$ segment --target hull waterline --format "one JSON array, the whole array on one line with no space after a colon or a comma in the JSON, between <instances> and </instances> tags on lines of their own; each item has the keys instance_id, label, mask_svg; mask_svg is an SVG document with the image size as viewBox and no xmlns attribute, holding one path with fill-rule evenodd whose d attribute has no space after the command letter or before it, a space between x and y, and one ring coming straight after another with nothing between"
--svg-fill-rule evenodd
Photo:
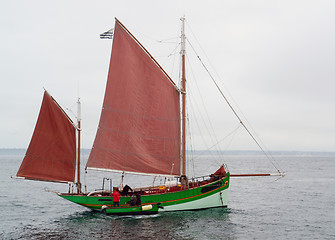
<instances>
[{"instance_id":1,"label":"hull waterline","mask_svg":"<svg viewBox=\"0 0 335 240\"><path fill-rule=\"evenodd\" d=\"M124 197L120 197L120 207L113 207L113 203L112 196L108 196L94 195L95 196L72 194L58 194L59 196L75 203L97 211L104 211L108 214L121 215L155 214L159 212L184 211L197 210L219 207L227 207L228 201L228 191L230 176L228 172L227 176L219 180L196 187L172 192L165 191L154 193L143 191L141 197L142 206L130 206L128 203L130 200L130 196ZM152 209L146 211L140 210L143 205L153 205Z\"/></svg>"}]
</instances>

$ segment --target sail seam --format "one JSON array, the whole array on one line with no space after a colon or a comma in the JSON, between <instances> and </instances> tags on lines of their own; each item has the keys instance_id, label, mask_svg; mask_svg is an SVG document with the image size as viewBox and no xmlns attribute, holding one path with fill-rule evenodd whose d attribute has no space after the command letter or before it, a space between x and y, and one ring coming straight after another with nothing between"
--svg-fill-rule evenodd
<instances>
[{"instance_id":1,"label":"sail seam","mask_svg":"<svg viewBox=\"0 0 335 240\"><path fill-rule=\"evenodd\" d=\"M137 153L131 152L120 151L116 150L111 150L110 148L96 147L95 148L106 150L108 152L118 153L122 153L126 155L135 155L139 157L140 157L142 156ZM153 157L163 159L172 159L179 158L179 155L170 157L168 157L157 155L149 154Z\"/></svg>"},{"instance_id":2,"label":"sail seam","mask_svg":"<svg viewBox=\"0 0 335 240\"><path fill-rule=\"evenodd\" d=\"M174 119L164 118L157 118L149 117L144 115L131 113L131 112L124 111L113 108L111 107L105 106L102 108L108 111L116 112L122 114L130 116L134 116L142 118L148 120L153 120L164 121L173 122L180 121L180 119L178 118Z\"/></svg>"},{"instance_id":3,"label":"sail seam","mask_svg":"<svg viewBox=\"0 0 335 240\"><path fill-rule=\"evenodd\" d=\"M99 127L99 129L102 129L107 131L112 132L122 133L124 135L128 135L141 137L147 139L159 139L163 140L163 139L167 140L174 141L179 139L179 137L172 138L164 137L160 137L150 136L138 134L133 134L132 132L128 131L122 131L118 129L108 128L103 127Z\"/></svg>"}]
</instances>

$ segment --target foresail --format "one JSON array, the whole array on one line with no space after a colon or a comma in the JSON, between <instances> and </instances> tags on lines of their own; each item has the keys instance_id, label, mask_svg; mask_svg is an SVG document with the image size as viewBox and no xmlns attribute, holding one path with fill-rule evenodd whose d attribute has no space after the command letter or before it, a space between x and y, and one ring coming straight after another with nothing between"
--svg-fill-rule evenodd
<instances>
[{"instance_id":1,"label":"foresail","mask_svg":"<svg viewBox=\"0 0 335 240\"><path fill-rule=\"evenodd\" d=\"M71 121L65 113L50 95L45 91L39 115L32 138L22 163L18 171L17 176L36 180L62 182L74 182L76 163L76 145L75 128Z\"/></svg>"},{"instance_id":2,"label":"foresail","mask_svg":"<svg viewBox=\"0 0 335 240\"><path fill-rule=\"evenodd\" d=\"M114 30L112 51L104 101L97 133L92 150L87 163L87 168L160 175L180 175L180 116L179 93L172 81L153 58L120 22L116 21Z\"/></svg>"}]
</instances>

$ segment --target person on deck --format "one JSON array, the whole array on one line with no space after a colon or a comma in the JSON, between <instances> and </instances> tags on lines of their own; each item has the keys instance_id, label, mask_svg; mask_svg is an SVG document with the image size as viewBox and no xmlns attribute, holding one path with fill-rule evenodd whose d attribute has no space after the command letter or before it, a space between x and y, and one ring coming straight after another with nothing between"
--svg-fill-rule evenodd
<instances>
[{"instance_id":1,"label":"person on deck","mask_svg":"<svg viewBox=\"0 0 335 240\"><path fill-rule=\"evenodd\" d=\"M131 197L130 201L128 202L130 205L131 206L136 206L137 200L137 198L135 194L132 194Z\"/></svg>"},{"instance_id":2,"label":"person on deck","mask_svg":"<svg viewBox=\"0 0 335 240\"><path fill-rule=\"evenodd\" d=\"M114 188L113 197L113 207L118 206L119 208L119 206L120 198L119 200L120 194L118 188Z\"/></svg>"},{"instance_id":3,"label":"person on deck","mask_svg":"<svg viewBox=\"0 0 335 240\"><path fill-rule=\"evenodd\" d=\"M141 205L141 197L140 192L136 192L135 194L136 198L136 205Z\"/></svg>"},{"instance_id":4,"label":"person on deck","mask_svg":"<svg viewBox=\"0 0 335 240\"><path fill-rule=\"evenodd\" d=\"M180 179L181 185L181 190L186 190L187 187L188 189L188 177L187 179L186 175L181 175Z\"/></svg>"},{"instance_id":5,"label":"person on deck","mask_svg":"<svg viewBox=\"0 0 335 240\"><path fill-rule=\"evenodd\" d=\"M129 192L133 192L132 188L127 185L126 184L121 193L121 196L125 196L129 195Z\"/></svg>"}]
</instances>

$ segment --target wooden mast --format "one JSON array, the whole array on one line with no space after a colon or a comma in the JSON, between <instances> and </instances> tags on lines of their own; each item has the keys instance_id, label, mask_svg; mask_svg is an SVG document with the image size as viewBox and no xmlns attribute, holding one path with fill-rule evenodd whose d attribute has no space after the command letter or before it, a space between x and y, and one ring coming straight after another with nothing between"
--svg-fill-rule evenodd
<instances>
[{"instance_id":1,"label":"wooden mast","mask_svg":"<svg viewBox=\"0 0 335 240\"><path fill-rule=\"evenodd\" d=\"M185 17L180 18L182 22L181 39L181 46L182 66L182 175L186 175L186 86L185 65L185 28L184 30L185 24Z\"/></svg>"},{"instance_id":2,"label":"wooden mast","mask_svg":"<svg viewBox=\"0 0 335 240\"><path fill-rule=\"evenodd\" d=\"M78 98L77 105L77 119L78 127L77 125L78 138L77 155L77 193L80 194L81 194L81 190L80 173L80 159L81 155L80 155L81 137L81 107L80 98Z\"/></svg>"}]
</instances>

